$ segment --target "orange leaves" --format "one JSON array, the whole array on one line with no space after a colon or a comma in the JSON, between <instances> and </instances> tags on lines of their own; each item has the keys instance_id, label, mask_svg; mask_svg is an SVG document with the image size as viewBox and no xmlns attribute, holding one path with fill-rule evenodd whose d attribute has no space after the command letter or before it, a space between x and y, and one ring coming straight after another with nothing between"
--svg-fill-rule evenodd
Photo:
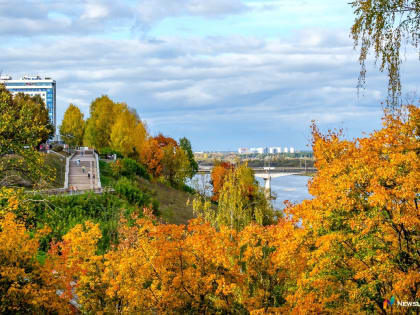
<instances>
[{"instance_id":1,"label":"orange leaves","mask_svg":"<svg viewBox=\"0 0 420 315\"><path fill-rule=\"evenodd\" d=\"M164 154L162 149L161 149L157 140L152 138L145 141L141 154L141 162L146 166L148 170L154 177L158 177L161 175L163 167L161 162Z\"/></svg>"},{"instance_id":2,"label":"orange leaves","mask_svg":"<svg viewBox=\"0 0 420 315\"><path fill-rule=\"evenodd\" d=\"M330 133L324 137L314 126L314 153L319 171L310 184L310 191L315 198L289 209L288 214L301 219L301 223L312 241L308 243L310 257L307 268L307 276L301 275L300 283L306 290L298 290L294 297L302 302L314 292L318 293L318 301L325 307L354 310L356 312L374 311L379 313L385 293L389 295L396 294L408 300L416 298L413 294L420 283L414 274L420 264L420 258L418 254L418 232L420 228L420 215L415 201L420 190L420 162L419 158L420 140L418 136L420 108L410 106L393 115L386 115L384 119L384 128L373 133L368 137L351 141L342 141L339 134ZM334 305L332 296L339 305Z\"/></svg>"},{"instance_id":3,"label":"orange leaves","mask_svg":"<svg viewBox=\"0 0 420 315\"><path fill-rule=\"evenodd\" d=\"M225 179L225 178L229 171L234 169L234 166L228 162L222 162L220 163L215 165L212 170L211 175L211 179L213 187L213 193L212 200L217 201L219 197L219 193L223 186Z\"/></svg>"},{"instance_id":4,"label":"orange leaves","mask_svg":"<svg viewBox=\"0 0 420 315\"><path fill-rule=\"evenodd\" d=\"M140 155L142 163L146 166L148 170L154 177L158 177L162 176L172 184L178 184L183 183L189 172L189 161L185 152L173 138L163 136L161 133L157 136L146 140L144 144Z\"/></svg>"},{"instance_id":5,"label":"orange leaves","mask_svg":"<svg viewBox=\"0 0 420 315\"><path fill-rule=\"evenodd\" d=\"M52 270L39 264L36 258L38 247L38 242L37 238L31 238L24 225L16 222L15 215L11 213L7 213L0 221L0 294L1 298L0 309L0 313L49 313L53 312L64 313L69 312L69 305L56 294L57 286L57 282L52 272Z\"/></svg>"},{"instance_id":6,"label":"orange leaves","mask_svg":"<svg viewBox=\"0 0 420 315\"><path fill-rule=\"evenodd\" d=\"M103 271L103 258L96 255L97 243L101 236L98 224L87 221L82 225L77 225L68 233L63 237L63 241L55 244L52 244L46 264L52 269L55 277L60 283L60 290L63 292L61 297L71 300L78 296L77 303L81 305L82 309L89 312L102 308L101 303L106 298L105 289L101 279L101 275Z\"/></svg>"},{"instance_id":7,"label":"orange leaves","mask_svg":"<svg viewBox=\"0 0 420 315\"><path fill-rule=\"evenodd\" d=\"M159 136L154 137L154 138L157 142L159 146L159 147L164 148L162 147L170 146L177 147L178 145L178 143L174 139L170 137L166 137L161 134L157 135Z\"/></svg>"},{"instance_id":8,"label":"orange leaves","mask_svg":"<svg viewBox=\"0 0 420 315\"><path fill-rule=\"evenodd\" d=\"M75 227L58 244L53 244L44 267L35 263L37 240L29 237L23 225L17 223L7 210L20 211L22 204L19 196L6 189L0 190L0 203L7 211L0 216L0 258L7 262L0 266L0 276L8 281L7 291L0 280L0 287L9 304L1 305L7 311L17 307L14 299L18 294L30 309L38 307L48 311L54 308L54 290L61 289L63 304L76 295L83 311L87 313L197 314L238 313L264 314L377 313L383 312L383 299L394 295L400 300L414 301L419 298L418 288L420 284L419 230L420 152L420 109L409 106L407 116L386 116L384 128L363 139L342 142L336 134L323 136L314 128L314 150L319 171L309 186L314 198L297 205L289 205L276 225L260 226L267 204L266 200L257 198L259 193L252 172L243 165L232 171L229 165L215 166L212 176L215 189L219 188L217 213L208 202L203 205L213 226L201 219L192 220L187 226L157 224L146 208L143 212L148 218L121 221L118 246L102 256L96 254L97 242L101 236L98 226L89 222ZM159 139L149 139L149 166L159 174L158 166L163 164L158 152L175 153L177 149L171 141L159 135Z\"/></svg>"},{"instance_id":9,"label":"orange leaves","mask_svg":"<svg viewBox=\"0 0 420 315\"><path fill-rule=\"evenodd\" d=\"M78 265L88 268L87 272L78 273L77 293L84 297L80 299L84 310L95 312L113 312L117 306L120 313L144 313L155 312L165 314L192 312L193 313L210 313L259 310L263 309L268 312L269 305L280 305L283 298L272 290L284 285L287 278L286 266L293 262L289 258L299 256L296 251L284 259L279 253L289 251L281 246L282 239L276 235L289 235L293 228L284 234L281 226L266 229L253 224L240 233L224 227L219 231L199 219L191 221L187 227L172 225L156 225L148 219L139 219L132 227L123 225L120 232L121 242L117 249L106 254L103 258L103 264L96 264L100 271L96 273L89 272L93 264L81 260ZM84 235L81 229L77 228L71 233L76 241L71 247L79 243L90 248L93 243L77 241ZM94 290L86 290L87 284L83 285L83 279L90 275L89 282L95 283ZM102 305L98 304L98 287L96 283L100 283ZM83 254L77 250L76 256Z\"/></svg>"}]
</instances>

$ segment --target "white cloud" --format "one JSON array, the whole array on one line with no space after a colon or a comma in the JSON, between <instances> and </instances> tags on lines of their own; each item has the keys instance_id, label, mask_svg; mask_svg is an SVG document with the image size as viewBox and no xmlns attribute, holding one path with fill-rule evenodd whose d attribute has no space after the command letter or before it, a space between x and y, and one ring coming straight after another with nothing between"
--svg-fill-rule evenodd
<instances>
[{"instance_id":1,"label":"white cloud","mask_svg":"<svg viewBox=\"0 0 420 315\"><path fill-rule=\"evenodd\" d=\"M180 16L189 16L218 17L243 12L248 7L240 0L210 0L212 1L204 0L139 0L137 7L137 26L141 28L148 28L153 24L166 18Z\"/></svg>"},{"instance_id":2,"label":"white cloud","mask_svg":"<svg viewBox=\"0 0 420 315\"><path fill-rule=\"evenodd\" d=\"M1 48L0 61L2 72L17 76L30 72L50 76L57 80L58 119L70 102L80 106L87 116L89 102L103 94L108 94L117 101L125 101L139 112L140 116L148 121L153 133L160 130L175 137L185 135L191 137L194 143L207 139L209 147L218 148L218 143L239 142L251 145L260 139L282 137L305 141L310 121L315 119L325 126L346 122L359 131L365 125L374 127L380 116L380 102L386 95L386 77L376 72L369 72L367 89L358 97L356 88L359 65L346 29L312 27L292 31L286 36L277 36L270 39L254 36L185 37L163 36L154 39L140 40L124 35L122 39L110 31L116 32L115 25L130 30L136 13L139 25L151 25L169 17L188 15L214 18L247 10L248 1L144 0L133 6L130 2L110 1L77 1L71 6L54 2L52 11L41 5L35 6L33 1L27 1L25 8L15 8L7 14L12 2L4 4L0 1L1 34L9 37ZM419 87L417 76L418 59L409 54L404 72L405 84L412 91ZM277 1L264 1L265 5L278 5ZM18 40L21 34L27 36L25 40ZM260 6L261 11L270 9ZM311 9L305 6L305 12Z\"/></svg>"},{"instance_id":3,"label":"white cloud","mask_svg":"<svg viewBox=\"0 0 420 315\"><path fill-rule=\"evenodd\" d=\"M85 11L81 18L84 19L93 19L104 18L108 16L110 12L109 11L109 7L106 6L97 1L90 1L86 3L85 7Z\"/></svg>"}]
</instances>

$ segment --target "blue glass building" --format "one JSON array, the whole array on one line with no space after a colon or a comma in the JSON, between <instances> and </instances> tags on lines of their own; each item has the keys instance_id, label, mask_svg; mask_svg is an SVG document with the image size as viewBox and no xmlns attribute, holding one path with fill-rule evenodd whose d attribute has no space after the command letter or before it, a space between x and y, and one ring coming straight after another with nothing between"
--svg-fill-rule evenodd
<instances>
[{"instance_id":1,"label":"blue glass building","mask_svg":"<svg viewBox=\"0 0 420 315\"><path fill-rule=\"evenodd\" d=\"M18 80L13 80L11 76L0 76L0 84L4 84L7 90L9 90L13 95L21 92L28 95L32 96L39 95L43 100L48 110L50 120L52 124L56 127L56 81L46 77L42 78L38 76L25 76Z\"/></svg>"}]
</instances>

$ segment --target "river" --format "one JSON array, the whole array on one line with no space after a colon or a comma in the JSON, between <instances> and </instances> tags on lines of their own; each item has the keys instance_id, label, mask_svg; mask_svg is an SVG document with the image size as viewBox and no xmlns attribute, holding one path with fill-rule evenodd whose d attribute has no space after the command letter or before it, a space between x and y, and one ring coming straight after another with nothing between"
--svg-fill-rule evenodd
<instances>
[{"instance_id":1,"label":"river","mask_svg":"<svg viewBox=\"0 0 420 315\"><path fill-rule=\"evenodd\" d=\"M312 199L312 197L309 193L307 188L307 184L311 177L303 176L292 175L288 176L283 176L271 179L271 185L272 195L278 197L272 201L273 207L278 210L283 209L284 207L284 201L288 200L293 203L299 203L306 199ZM262 187L264 187L264 180L261 178L256 178Z\"/></svg>"},{"instance_id":2,"label":"river","mask_svg":"<svg viewBox=\"0 0 420 315\"><path fill-rule=\"evenodd\" d=\"M307 188L307 184L310 177L304 176L291 175L289 176L283 176L271 179L272 194L278 197L274 200L272 200L273 207L278 210L284 209L284 201L288 200L293 203L298 203L306 199L311 199L312 197L309 193ZM201 191L205 186L208 195L212 194L211 193L210 181L210 177L207 173L207 175L196 175L193 179L192 184L190 181L189 185L195 188L200 187ZM260 178L256 178L261 186L264 187L264 180Z\"/></svg>"}]
</instances>

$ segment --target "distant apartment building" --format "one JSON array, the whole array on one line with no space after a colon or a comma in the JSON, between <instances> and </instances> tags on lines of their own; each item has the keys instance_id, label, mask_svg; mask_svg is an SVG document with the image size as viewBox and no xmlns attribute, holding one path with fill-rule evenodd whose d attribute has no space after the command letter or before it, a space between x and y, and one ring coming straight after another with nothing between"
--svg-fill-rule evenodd
<instances>
[{"instance_id":1,"label":"distant apartment building","mask_svg":"<svg viewBox=\"0 0 420 315\"><path fill-rule=\"evenodd\" d=\"M281 147L272 147L268 148L268 153L273 154L277 154L282 152L282 151Z\"/></svg>"},{"instance_id":2,"label":"distant apartment building","mask_svg":"<svg viewBox=\"0 0 420 315\"><path fill-rule=\"evenodd\" d=\"M282 148L283 147L265 147L263 148L239 148L238 151L239 154L270 154L289 153L296 153L295 148L291 147L290 148L286 147Z\"/></svg>"},{"instance_id":3,"label":"distant apartment building","mask_svg":"<svg viewBox=\"0 0 420 315\"><path fill-rule=\"evenodd\" d=\"M32 96L39 95L43 100L46 105L51 123L56 127L56 81L48 77L42 78L38 76L25 76L17 80L13 80L11 76L3 75L0 78L0 84L4 84L7 90L8 90L14 95L18 93L23 93Z\"/></svg>"},{"instance_id":4,"label":"distant apartment building","mask_svg":"<svg viewBox=\"0 0 420 315\"><path fill-rule=\"evenodd\" d=\"M268 152L268 149L266 148L252 148L248 151L250 151L250 153L259 154L263 154Z\"/></svg>"}]
</instances>

